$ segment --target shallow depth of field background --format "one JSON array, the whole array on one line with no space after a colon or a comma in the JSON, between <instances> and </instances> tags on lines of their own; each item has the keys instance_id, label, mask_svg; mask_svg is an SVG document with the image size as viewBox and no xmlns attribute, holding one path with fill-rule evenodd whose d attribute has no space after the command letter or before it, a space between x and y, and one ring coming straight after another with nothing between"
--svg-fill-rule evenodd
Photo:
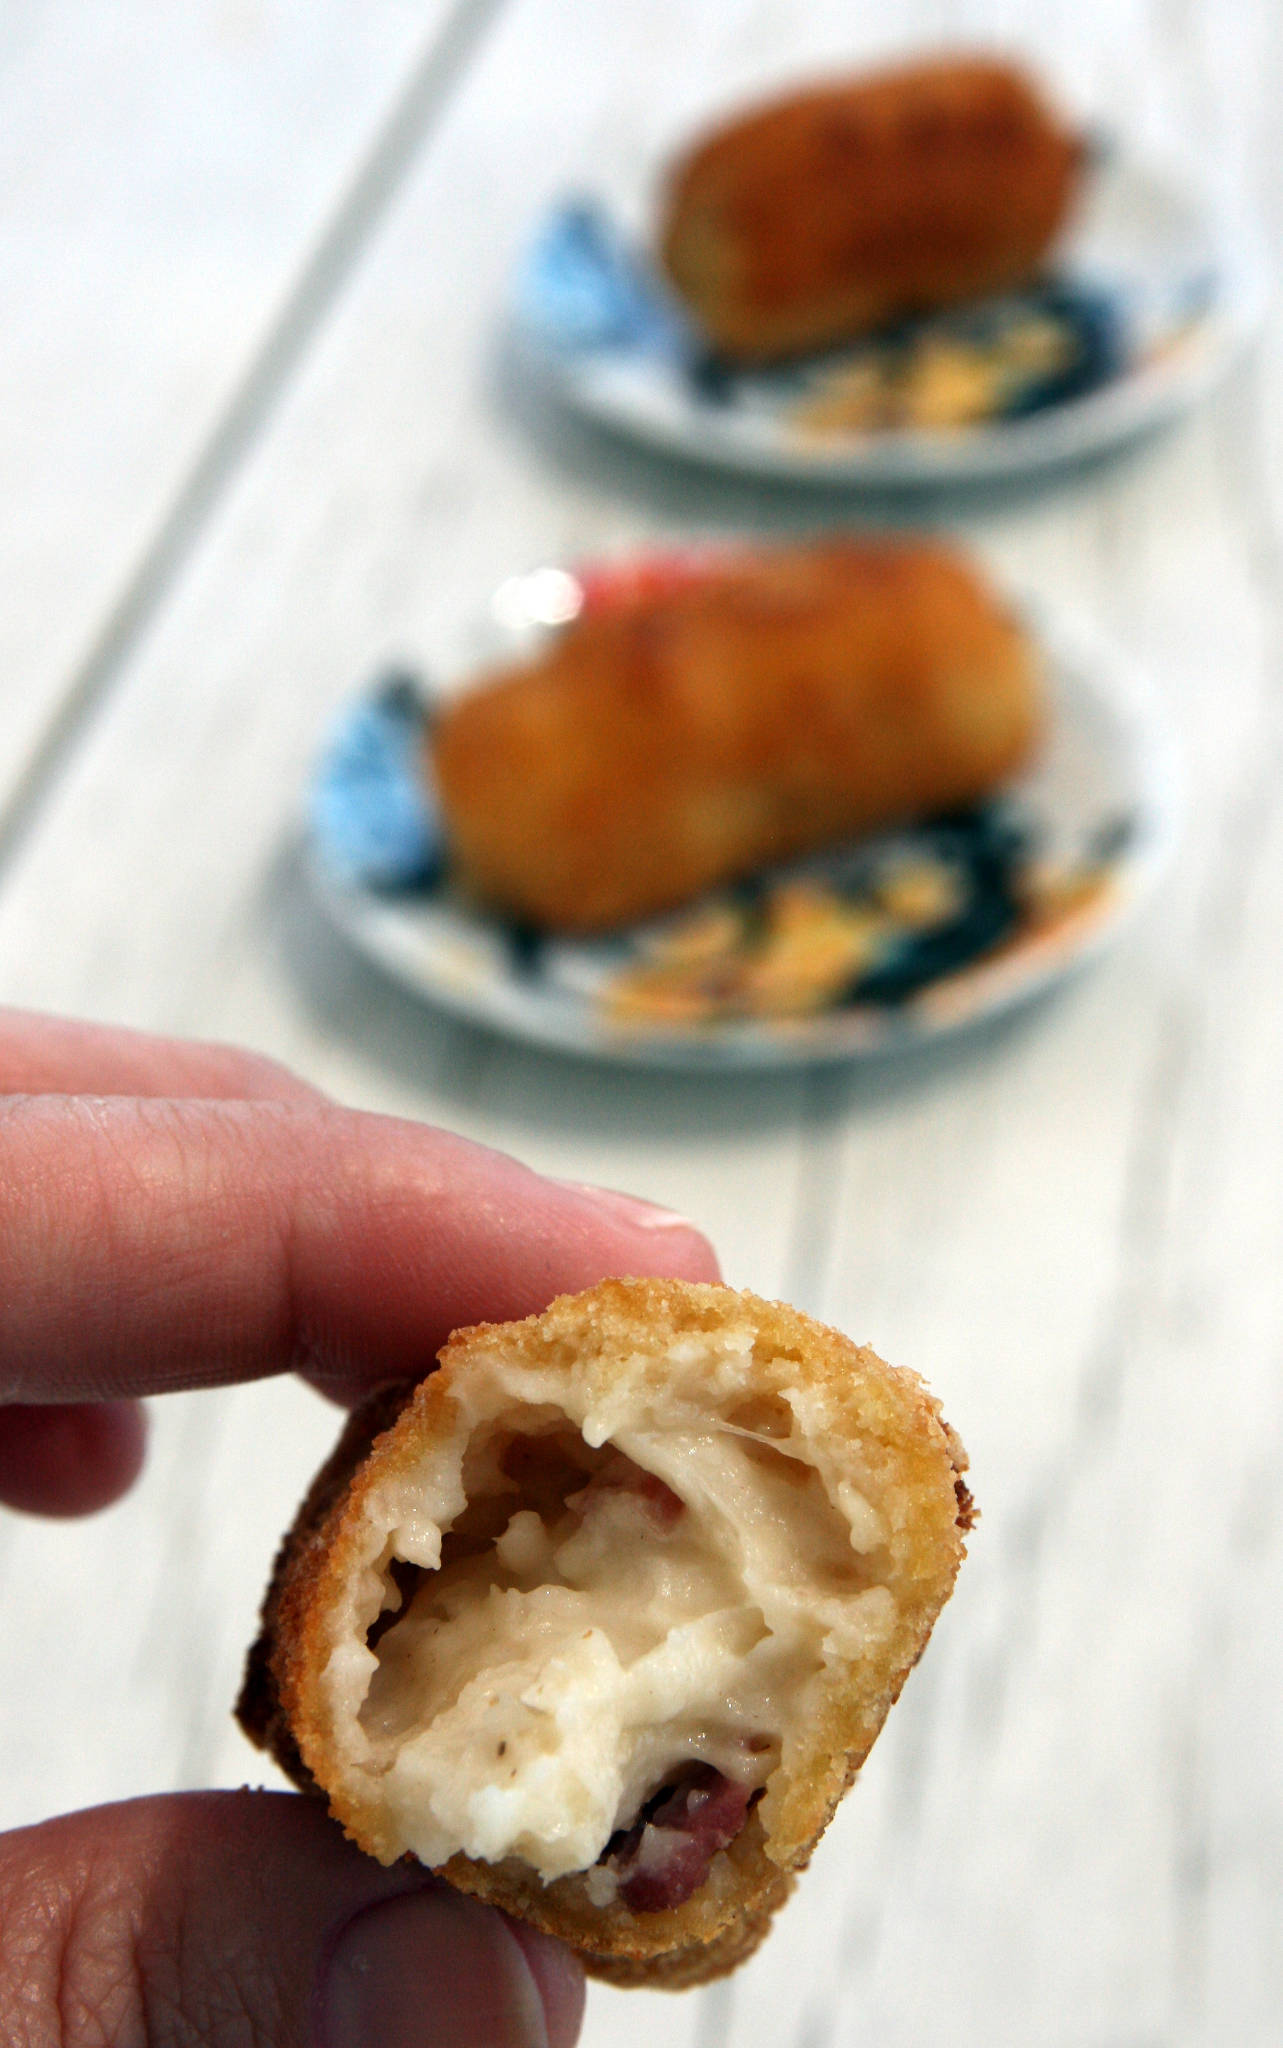
<instances>
[{"instance_id":1,"label":"shallow depth of field background","mask_svg":"<svg viewBox=\"0 0 1283 2048\"><path fill-rule=\"evenodd\" d=\"M1040 484L904 502L729 482L630 448L547 410L513 373L499 344L509 278L539 207L566 188L634 188L706 108L791 76L944 37L1019 49L1101 127L1222 181L1257 218L1277 270L1283 185L1283 15L1267 0L1019 0L879 8L860 0L148 0L27 0L0 13L0 1000L257 1046L353 1104L444 1122L564 1177L628 1188L689 1213L713 1235L732 1281L790 1298L927 1377L968 1443L982 1516L953 1604L771 1944L737 1979L679 2000L593 1990L588 2048L906 2048L1268 2048L1283 2035L1283 1637L1283 638L1283 361L1278 324L1197 415L1141 449ZM1154 675L1181 743L1187 780L1184 842L1157 902L1112 955L1024 1014L903 1061L752 1078L647 1076L555 1058L445 1020L381 977L327 928L300 867L300 789L326 718L380 661L416 658L444 610L478 602L513 569L677 534L798 530L877 517L944 524L1002 572L1087 615ZM334 1428L333 1412L296 1384L173 1398L155 1412L151 1469L131 1499L84 1527L0 1518L6 1649L0 1689L0 1823L152 1789L260 1781L264 1770L229 1711L275 1541Z\"/></svg>"}]
</instances>

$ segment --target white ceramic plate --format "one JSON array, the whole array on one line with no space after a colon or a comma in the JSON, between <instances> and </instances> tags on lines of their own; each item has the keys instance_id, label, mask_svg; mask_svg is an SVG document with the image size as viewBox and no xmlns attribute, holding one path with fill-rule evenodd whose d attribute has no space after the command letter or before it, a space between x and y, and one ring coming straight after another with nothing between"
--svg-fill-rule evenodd
<instances>
[{"instance_id":1,"label":"white ceramic plate","mask_svg":"<svg viewBox=\"0 0 1283 2048\"><path fill-rule=\"evenodd\" d=\"M569 403L605 425L675 453L739 471L811 481L891 486L958 483L1017 475L1105 452L1174 418L1201 398L1255 333L1264 304L1263 269L1249 228L1174 169L1147 165L1110 146L1098 154L1076 222L1057 254L1052 283L1083 303L1109 334L1107 358L1077 394L1051 398L1038 409L965 427L815 428L800 424L800 411L813 409L814 378L842 368L844 357L735 381L717 399L691 370L698 351L643 256L644 229L615 220L595 202L569 204L545 221L518 280L514 321L519 344Z\"/></svg>"},{"instance_id":2,"label":"white ceramic plate","mask_svg":"<svg viewBox=\"0 0 1283 2048\"><path fill-rule=\"evenodd\" d=\"M749 890L720 891L689 910L599 941L532 940L460 901L434 866L430 821L418 774L424 711L405 677L356 701L336 726L312 787L311 874L323 905L355 945L412 991L454 1013L539 1045L636 1065L694 1070L767 1068L878 1053L919 1043L1008 1010L1043 990L1112 941L1148 891L1173 839L1177 803L1171 740L1151 690L1113 648L1081 625L1024 605L1045 653L1049 727L1037 763L983 817L892 834L761 877ZM795 955L763 953L760 934L782 892L792 908L822 900L820 952L837 936L861 957L843 989L815 1008L799 1002ZM524 647L574 610L580 581L558 568L511 579L497 594L492 615L460 639L471 648ZM911 931L869 904L917 903ZM962 876L959 915L929 903ZM921 927L924 876L929 929Z\"/></svg>"}]
</instances>

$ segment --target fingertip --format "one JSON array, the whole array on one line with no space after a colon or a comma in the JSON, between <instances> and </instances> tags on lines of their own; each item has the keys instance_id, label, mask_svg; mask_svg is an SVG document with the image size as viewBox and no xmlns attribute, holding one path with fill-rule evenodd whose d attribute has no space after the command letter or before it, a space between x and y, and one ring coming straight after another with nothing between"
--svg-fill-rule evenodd
<instances>
[{"instance_id":1,"label":"fingertip","mask_svg":"<svg viewBox=\"0 0 1283 2048\"><path fill-rule=\"evenodd\" d=\"M372 1906L354 1916L334 1943L320 1988L318 2032L325 2048L575 2048L583 2013L583 1981L572 1958L559 1945L520 1926L489 1906L436 1883Z\"/></svg>"},{"instance_id":2,"label":"fingertip","mask_svg":"<svg viewBox=\"0 0 1283 2048\"><path fill-rule=\"evenodd\" d=\"M543 1177L498 1154L480 1154L469 1148L501 1186L514 1183L520 1197L507 1241L498 1230L490 1256L481 1264L470 1246L466 1286L454 1275L454 1302L447 1318L429 1311L417 1325L422 1340L410 1365L404 1351L371 1356L354 1365L350 1351L314 1359L301 1375L317 1393L341 1406L353 1407L376 1386L394 1379L418 1380L431 1370L438 1350L453 1330L479 1321L502 1323L542 1312L554 1296L577 1293L609 1278L655 1278L717 1283L723 1277L715 1250L700 1229L679 1213L629 1194L591 1184Z\"/></svg>"},{"instance_id":3,"label":"fingertip","mask_svg":"<svg viewBox=\"0 0 1283 2048\"><path fill-rule=\"evenodd\" d=\"M686 1224L683 1235L672 1239L673 1265L669 1273L670 1277L705 1283L719 1284L723 1277L719 1259L711 1243L695 1226Z\"/></svg>"},{"instance_id":4,"label":"fingertip","mask_svg":"<svg viewBox=\"0 0 1283 2048\"><path fill-rule=\"evenodd\" d=\"M146 1422L143 1406L135 1401L93 1403L13 1404L0 1409L0 1502L22 1512L58 1518L75 1517L96 1512L123 1497L138 1476L145 1458Z\"/></svg>"},{"instance_id":5,"label":"fingertip","mask_svg":"<svg viewBox=\"0 0 1283 2048\"><path fill-rule=\"evenodd\" d=\"M645 1269L647 1275L704 1283L719 1284L722 1280L722 1272L717 1255L708 1239L692 1225L687 1225L682 1233L676 1233L657 1249L659 1256L648 1263Z\"/></svg>"},{"instance_id":6,"label":"fingertip","mask_svg":"<svg viewBox=\"0 0 1283 2048\"><path fill-rule=\"evenodd\" d=\"M560 1942L538 1932L525 1924L508 1920L509 1929L522 1950L543 2004L550 2048L574 2048L581 2031L586 2000L586 1982L583 1968L576 1956Z\"/></svg>"},{"instance_id":7,"label":"fingertip","mask_svg":"<svg viewBox=\"0 0 1283 2048\"><path fill-rule=\"evenodd\" d=\"M721 1277L719 1261L710 1241L694 1223L676 1211L619 1191L585 1183L562 1182L557 1184L590 1203L597 1217L610 1226L636 1236L639 1257L628 1270L639 1275L717 1282Z\"/></svg>"},{"instance_id":8,"label":"fingertip","mask_svg":"<svg viewBox=\"0 0 1283 2048\"><path fill-rule=\"evenodd\" d=\"M0 1947L12 1962L27 1928L39 1928L38 1941L23 1949L18 2011L14 2006L14 1974L0 1969L0 2040L63 2039L67 1985L74 1985L77 2009L101 2019L103 2039L134 2038L120 2009L164 2012L165 2036L225 2048L245 2042L313 2043L315 2048L574 2048L582 2013L582 1984L573 1958L475 1898L467 1897L406 1860L385 1870L346 1841L318 1802L283 1793L178 1794L70 1815L0 1838L0 1890L7 1902Z\"/></svg>"}]
</instances>

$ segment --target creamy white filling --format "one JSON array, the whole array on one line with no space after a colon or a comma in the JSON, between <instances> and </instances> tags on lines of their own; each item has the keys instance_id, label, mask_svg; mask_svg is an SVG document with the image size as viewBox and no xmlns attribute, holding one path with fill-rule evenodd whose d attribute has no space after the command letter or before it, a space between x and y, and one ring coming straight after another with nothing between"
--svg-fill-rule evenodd
<instances>
[{"instance_id":1,"label":"creamy white filling","mask_svg":"<svg viewBox=\"0 0 1283 2048\"><path fill-rule=\"evenodd\" d=\"M457 1851L492 1862L519 1855L546 1880L593 1866L609 1840L678 1766L698 1758L750 1787L764 1784L805 1707L806 1692L828 1663L874 1655L894 1624L894 1600L864 1562L886 1536L873 1505L846 1481L833 1501L813 1467L741 1429L620 1431L612 1440L634 1466L661 1478L684 1505L669 1513L608 1471L545 1518L529 1507L516 1507L494 1543L427 1578L376 1645L377 1662L359 1718L384 1809L397 1835L426 1865L439 1865ZM415 1545L421 1558L435 1547L426 1533Z\"/></svg>"}]
</instances>

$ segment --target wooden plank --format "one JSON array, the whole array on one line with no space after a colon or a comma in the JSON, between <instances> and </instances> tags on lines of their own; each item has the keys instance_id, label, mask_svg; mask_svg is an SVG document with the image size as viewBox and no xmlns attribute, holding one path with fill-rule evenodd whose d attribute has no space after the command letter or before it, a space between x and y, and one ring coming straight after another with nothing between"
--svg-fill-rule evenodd
<instances>
[{"instance_id":1,"label":"wooden plank","mask_svg":"<svg viewBox=\"0 0 1283 2048\"><path fill-rule=\"evenodd\" d=\"M680 530L811 524L833 501L717 484L544 419L494 378L492 344L513 259L542 197L587 174L628 182L695 107L782 66L891 33L870 11L753 5L636 9L513 5L267 435L0 890L0 991L15 999L258 1043L354 1101L443 1119L565 1175L635 1186L710 1225L735 1279L786 1292L927 1374L970 1443L984 1515L954 1606L776 1937L734 1983L678 2004L594 1992L585 2041L631 2048L662 2026L677 2048L876 2040L884 2048L958 2037L1051 2048L1266 2047L1283 1990L1272 1930L1283 1804L1273 1731L1279 1660L1260 1623L1277 1605L1283 1561L1277 1506L1280 910L1277 345L1199 421L1132 460L1068 480L1060 493L983 494L968 502L969 531L1006 572L1092 612L1158 675L1186 744L1193 795L1186 846L1157 908L1114 958L1029 1015L904 1063L798 1080L699 1082L616 1075L510 1048L421 1012L327 934L298 879L295 797L321 721L382 655L427 653L441 618L521 563ZM146 1783L234 1782L253 1769L222 1716L267 1556L326 1427L301 1391L281 1386L169 1404L151 1488L94 1530L58 1532L60 1581L106 1603L79 1653L96 1687L68 1668L66 1618L41 1608L47 1554L12 1523L4 1560L23 1595L24 1669L69 1690L65 1767L0 1780L14 1818L72 1782L86 1799ZM1056 7L1040 30L1106 112L1240 156L1264 191L1277 176L1279 51L1263 10L1231 7L1212 30L1136 5L1093 14ZM22 1681L5 1704L0 1758L35 1755L41 1720ZM181 1572L146 1565L110 1605L110 1572L172 1548ZM1010 29L1017 11L997 6L958 17ZM118 1731L84 1743L95 1699ZM135 1661L113 1691L115 1642Z\"/></svg>"}]
</instances>

